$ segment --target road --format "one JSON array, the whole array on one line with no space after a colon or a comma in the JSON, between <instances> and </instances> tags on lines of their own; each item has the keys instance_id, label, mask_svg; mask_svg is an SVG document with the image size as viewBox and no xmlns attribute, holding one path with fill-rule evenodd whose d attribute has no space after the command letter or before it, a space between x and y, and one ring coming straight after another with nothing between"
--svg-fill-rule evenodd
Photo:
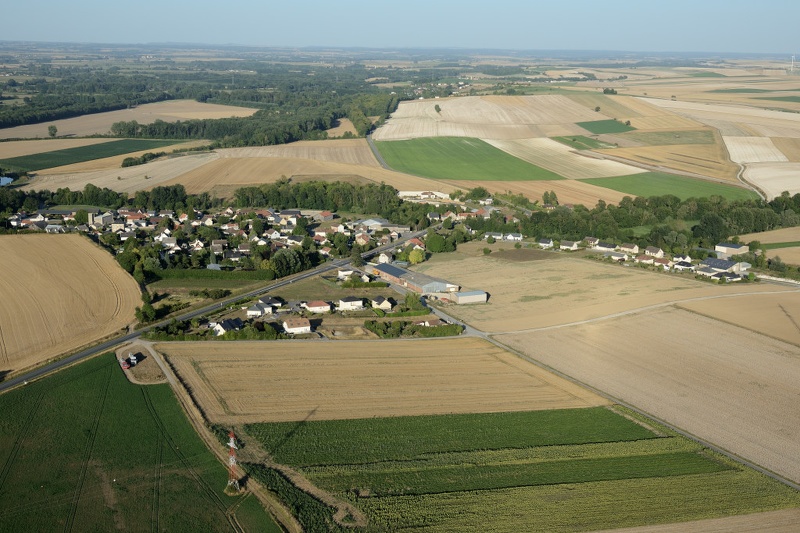
<instances>
[{"instance_id":1,"label":"road","mask_svg":"<svg viewBox=\"0 0 800 533\"><path fill-rule=\"evenodd\" d=\"M236 295L178 316L169 318L134 331L105 341L79 352L0 383L0 393L32 381L89 357L111 350L115 346L137 339L144 333L167 324L173 320L183 321L221 310L234 303L243 300L256 298L268 292L277 290L292 283L347 266L350 262L350 257L326 262L312 269L279 280L268 285L243 294ZM379 246L361 255L366 260L384 251L396 248L412 238L419 237L426 233L427 229L408 234L387 245Z\"/></svg>"}]
</instances>

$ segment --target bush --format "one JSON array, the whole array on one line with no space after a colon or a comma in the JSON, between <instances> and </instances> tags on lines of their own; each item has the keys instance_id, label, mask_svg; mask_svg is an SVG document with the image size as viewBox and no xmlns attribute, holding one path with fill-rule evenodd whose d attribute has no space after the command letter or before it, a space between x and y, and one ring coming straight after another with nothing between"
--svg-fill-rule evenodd
<instances>
[{"instance_id":1,"label":"bush","mask_svg":"<svg viewBox=\"0 0 800 533\"><path fill-rule=\"evenodd\" d=\"M491 252L491 248L490 250L487 246L486 248L483 248L483 254L485 255L489 255Z\"/></svg>"}]
</instances>

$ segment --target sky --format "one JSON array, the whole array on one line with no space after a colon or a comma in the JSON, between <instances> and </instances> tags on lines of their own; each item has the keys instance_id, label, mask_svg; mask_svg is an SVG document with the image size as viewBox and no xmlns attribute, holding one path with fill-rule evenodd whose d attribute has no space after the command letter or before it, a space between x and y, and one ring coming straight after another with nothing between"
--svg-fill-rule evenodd
<instances>
[{"instance_id":1,"label":"sky","mask_svg":"<svg viewBox=\"0 0 800 533\"><path fill-rule=\"evenodd\" d=\"M800 54L800 3L796 0L531 0L438 0L372 1L354 0L138 0L132 3L109 0L27 0L23 2L9 2L4 8L0 41L30 41L131 44L164 43L189 43L292 47L439 48L535 50L604 50L645 52L688 52Z\"/></svg>"}]
</instances>

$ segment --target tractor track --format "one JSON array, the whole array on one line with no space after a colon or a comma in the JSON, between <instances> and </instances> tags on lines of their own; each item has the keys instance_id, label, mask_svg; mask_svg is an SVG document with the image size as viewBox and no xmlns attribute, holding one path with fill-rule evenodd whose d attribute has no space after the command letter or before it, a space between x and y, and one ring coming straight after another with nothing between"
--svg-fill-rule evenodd
<instances>
[{"instance_id":1,"label":"tractor track","mask_svg":"<svg viewBox=\"0 0 800 533\"><path fill-rule=\"evenodd\" d=\"M94 418L83 456L83 461L79 478L72 500L72 504L65 524L64 531L68 532L72 531L80 499L93 450L100 422L108 394L111 382L112 373L114 369L113 365L109 365L104 387L99 404L96 410L96 414Z\"/></svg>"}]
</instances>

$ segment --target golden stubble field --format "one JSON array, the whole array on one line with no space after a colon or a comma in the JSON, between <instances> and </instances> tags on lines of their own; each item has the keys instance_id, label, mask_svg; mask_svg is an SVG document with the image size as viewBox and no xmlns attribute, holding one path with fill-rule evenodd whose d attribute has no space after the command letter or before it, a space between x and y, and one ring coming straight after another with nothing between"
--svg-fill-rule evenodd
<instances>
[{"instance_id":1,"label":"golden stubble field","mask_svg":"<svg viewBox=\"0 0 800 533\"><path fill-rule=\"evenodd\" d=\"M118 331L133 321L135 307L140 304L140 290L131 276L121 269L112 256L80 235L48 235L28 234L1 236L0 241L3 252L0 256L0 293L2 300L0 307L0 371L23 369L83 346Z\"/></svg>"},{"instance_id":2,"label":"golden stubble field","mask_svg":"<svg viewBox=\"0 0 800 533\"><path fill-rule=\"evenodd\" d=\"M0 142L0 159L4 159L53 151L93 145L109 142L117 139L105 138L87 138L83 139L50 139Z\"/></svg>"},{"instance_id":3,"label":"golden stubble field","mask_svg":"<svg viewBox=\"0 0 800 533\"><path fill-rule=\"evenodd\" d=\"M609 404L604 399L483 340L475 338L451 338L432 340L353 341L329 342L312 341L161 343L154 348L167 356L183 380L187 382L196 400L212 422L235 424L257 422L315 420L460 413L496 412L585 407Z\"/></svg>"},{"instance_id":4,"label":"golden stubble field","mask_svg":"<svg viewBox=\"0 0 800 533\"><path fill-rule=\"evenodd\" d=\"M467 190L477 187L484 187L492 194L501 193L521 194L534 201L541 199L544 192L551 191L556 192L560 204L582 204L590 208L595 206L600 199L608 203L618 204L627 194L597 186L577 180L565 180L507 181L480 181L449 180L446 182L455 188Z\"/></svg>"},{"instance_id":5,"label":"golden stubble field","mask_svg":"<svg viewBox=\"0 0 800 533\"><path fill-rule=\"evenodd\" d=\"M109 133L113 123L123 121L136 121L142 124L149 124L159 120L168 122L183 121L191 119L214 119L251 116L258 109L203 103L192 100L171 100L141 105L128 109L92 114L84 116L10 128L0 129L0 138L47 138L49 125L56 125L59 135L84 136Z\"/></svg>"},{"instance_id":6,"label":"golden stubble field","mask_svg":"<svg viewBox=\"0 0 800 533\"><path fill-rule=\"evenodd\" d=\"M462 285L462 290L485 290L491 295L486 305L449 306L446 311L487 333L508 332L556 326L594 319L692 299L791 290L765 284L732 284L721 286L696 280L690 276L655 272L582 258L579 254L521 249L516 251L510 243L487 245L484 241L461 245L455 253L437 255L413 269ZM481 251L487 246L494 251L486 257Z\"/></svg>"},{"instance_id":7,"label":"golden stubble field","mask_svg":"<svg viewBox=\"0 0 800 533\"><path fill-rule=\"evenodd\" d=\"M800 481L800 411L797 407L797 385L800 381L800 357L797 346L743 328L671 306L629 316L566 327L499 336L500 341L551 367L751 461L795 481ZM748 313L746 302L731 301L744 314Z\"/></svg>"}]
</instances>

